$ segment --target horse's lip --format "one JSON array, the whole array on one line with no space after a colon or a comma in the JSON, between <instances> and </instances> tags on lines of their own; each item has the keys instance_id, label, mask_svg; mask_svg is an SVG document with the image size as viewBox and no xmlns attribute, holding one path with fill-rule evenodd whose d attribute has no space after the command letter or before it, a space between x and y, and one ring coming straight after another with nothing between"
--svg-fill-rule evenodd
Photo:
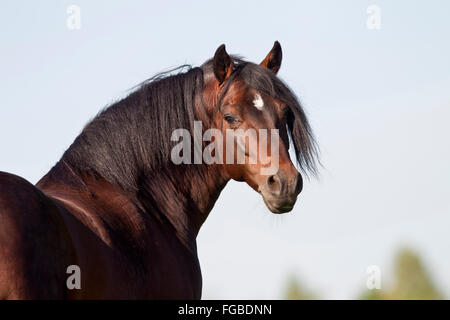
<instances>
[{"instance_id":1,"label":"horse's lip","mask_svg":"<svg viewBox=\"0 0 450 320\"><path fill-rule=\"evenodd\" d=\"M257 191L262 197L265 204L269 210L273 213L277 214L281 214L286 213L291 211L296 203L297 197L293 199L287 199L270 196L271 197L267 197L267 193L266 196L263 191L263 188L259 187L258 187ZM281 205L277 205L274 203L277 203Z\"/></svg>"},{"instance_id":2,"label":"horse's lip","mask_svg":"<svg viewBox=\"0 0 450 320\"><path fill-rule=\"evenodd\" d=\"M263 200L269 210L273 213L277 214L281 214L289 212L292 210L296 201L294 201L290 204L286 204L278 206L274 205L268 200L264 197L265 196L261 193Z\"/></svg>"},{"instance_id":3,"label":"horse's lip","mask_svg":"<svg viewBox=\"0 0 450 320\"><path fill-rule=\"evenodd\" d=\"M293 205L285 205L279 208L284 211L285 209L285 212L291 211L293 209Z\"/></svg>"}]
</instances>

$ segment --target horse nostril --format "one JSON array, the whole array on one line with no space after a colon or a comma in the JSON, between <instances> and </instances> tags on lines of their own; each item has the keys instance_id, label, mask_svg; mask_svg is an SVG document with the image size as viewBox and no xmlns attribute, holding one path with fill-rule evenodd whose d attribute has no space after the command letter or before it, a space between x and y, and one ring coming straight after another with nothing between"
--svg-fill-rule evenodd
<instances>
[{"instance_id":1,"label":"horse nostril","mask_svg":"<svg viewBox=\"0 0 450 320\"><path fill-rule=\"evenodd\" d=\"M278 176L274 175L271 175L267 180L267 186L271 193L279 194L281 191L281 182Z\"/></svg>"}]
</instances>

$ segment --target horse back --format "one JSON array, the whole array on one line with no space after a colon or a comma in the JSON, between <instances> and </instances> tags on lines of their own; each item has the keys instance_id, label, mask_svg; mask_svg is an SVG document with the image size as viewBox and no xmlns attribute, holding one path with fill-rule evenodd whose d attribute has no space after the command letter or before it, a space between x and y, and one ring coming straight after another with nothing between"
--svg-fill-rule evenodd
<instances>
[{"instance_id":1,"label":"horse back","mask_svg":"<svg viewBox=\"0 0 450 320\"><path fill-rule=\"evenodd\" d=\"M0 172L0 299L61 299L66 298L66 272L70 261L74 261L74 255L69 236L59 209L52 200L33 185L24 179L12 174Z\"/></svg>"}]
</instances>

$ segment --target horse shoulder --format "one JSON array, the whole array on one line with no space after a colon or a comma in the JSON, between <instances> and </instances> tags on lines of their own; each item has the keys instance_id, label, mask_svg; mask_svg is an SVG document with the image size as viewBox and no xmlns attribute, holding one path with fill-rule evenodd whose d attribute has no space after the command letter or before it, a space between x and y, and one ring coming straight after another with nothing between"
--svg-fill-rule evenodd
<instances>
[{"instance_id":1,"label":"horse shoulder","mask_svg":"<svg viewBox=\"0 0 450 320\"><path fill-rule=\"evenodd\" d=\"M70 239L63 219L58 209L50 198L33 185L21 177L12 174L1 172L0 177L0 298L21 299L47 298L46 299L64 298L66 293L66 269L73 252Z\"/></svg>"}]
</instances>

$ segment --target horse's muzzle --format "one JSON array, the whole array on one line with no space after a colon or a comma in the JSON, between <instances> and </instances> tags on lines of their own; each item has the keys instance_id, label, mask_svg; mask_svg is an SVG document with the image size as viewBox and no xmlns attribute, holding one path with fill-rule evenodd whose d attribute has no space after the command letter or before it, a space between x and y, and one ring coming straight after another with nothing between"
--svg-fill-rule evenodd
<instances>
[{"instance_id":1,"label":"horse's muzzle","mask_svg":"<svg viewBox=\"0 0 450 320\"><path fill-rule=\"evenodd\" d=\"M276 175L269 176L263 185L258 188L263 198L266 205L271 212L279 214L288 212L292 210L297 199L298 194L301 192L303 185L303 180L301 175L296 170L294 174L288 176L284 170L279 170Z\"/></svg>"}]
</instances>

